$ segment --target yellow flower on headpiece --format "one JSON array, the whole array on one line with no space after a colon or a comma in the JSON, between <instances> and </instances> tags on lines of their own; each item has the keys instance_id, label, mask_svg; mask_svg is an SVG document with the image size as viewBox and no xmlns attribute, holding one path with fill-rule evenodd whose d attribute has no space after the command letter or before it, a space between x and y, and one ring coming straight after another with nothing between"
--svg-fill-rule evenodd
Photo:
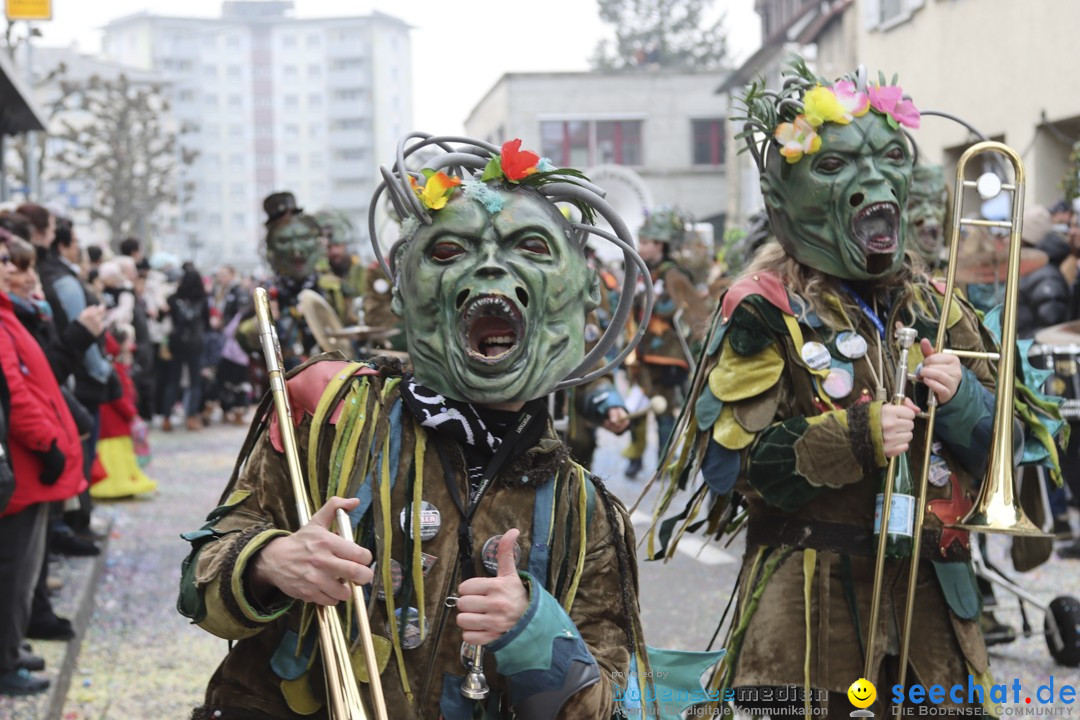
<instances>
[{"instance_id":1,"label":"yellow flower on headpiece","mask_svg":"<svg viewBox=\"0 0 1080 720\"><path fill-rule=\"evenodd\" d=\"M422 187L417 183L414 177L410 176L410 185L425 207L432 210L438 210L444 208L456 188L461 185L461 178L451 177L440 171L435 173L425 170L426 182Z\"/></svg>"},{"instance_id":2,"label":"yellow flower on headpiece","mask_svg":"<svg viewBox=\"0 0 1080 720\"><path fill-rule=\"evenodd\" d=\"M805 93L803 100L804 106L804 115L808 123L814 127L819 127L826 122L831 122L839 124L846 124L850 122L851 117L832 89L819 85Z\"/></svg>"},{"instance_id":3,"label":"yellow flower on headpiece","mask_svg":"<svg viewBox=\"0 0 1080 720\"><path fill-rule=\"evenodd\" d=\"M789 164L796 164L804 154L814 154L821 148L821 138L803 114L795 118L794 123L781 123L776 129L774 137L780 148L779 153L784 156Z\"/></svg>"}]
</instances>

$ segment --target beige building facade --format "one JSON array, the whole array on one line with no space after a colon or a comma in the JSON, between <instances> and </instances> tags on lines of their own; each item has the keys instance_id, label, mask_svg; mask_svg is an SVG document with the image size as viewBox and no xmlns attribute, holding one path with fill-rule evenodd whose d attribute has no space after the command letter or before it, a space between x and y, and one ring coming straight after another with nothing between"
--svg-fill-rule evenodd
<instances>
[{"instance_id":1,"label":"beige building facade","mask_svg":"<svg viewBox=\"0 0 1080 720\"><path fill-rule=\"evenodd\" d=\"M676 206L692 214L699 223L710 223L717 238L722 231L726 212L729 119L726 98L714 92L727 73L650 70L637 72L609 72L510 73L501 77L472 110L464 125L469 136L495 142L518 137L525 147L537 151L557 165L596 170L596 182L603 187L609 180L626 210L643 204Z\"/></svg>"}]
</instances>

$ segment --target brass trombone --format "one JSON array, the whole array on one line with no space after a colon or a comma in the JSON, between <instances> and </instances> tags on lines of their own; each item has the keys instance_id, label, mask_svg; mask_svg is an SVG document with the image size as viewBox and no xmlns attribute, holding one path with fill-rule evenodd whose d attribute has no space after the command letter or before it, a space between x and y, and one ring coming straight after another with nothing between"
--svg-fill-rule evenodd
<instances>
[{"instance_id":1,"label":"brass trombone","mask_svg":"<svg viewBox=\"0 0 1080 720\"><path fill-rule=\"evenodd\" d=\"M258 287L253 294L260 339L266 362L269 383L273 398L300 525L306 525L310 520L312 513L300 463L291 407L286 388L283 360L266 290ZM335 607L317 605L319 639L331 718L335 720L368 720L365 710L351 661L349 644ZM367 608L362 589L350 583L358 625L358 639L361 644L368 672L372 700L376 720L388 720L367 614ZM350 522L343 510L338 509L336 516L336 532L350 543L354 541Z\"/></svg>"},{"instance_id":2,"label":"brass trombone","mask_svg":"<svg viewBox=\"0 0 1080 720\"><path fill-rule=\"evenodd\" d=\"M998 360L997 387L992 438L987 469L977 501L969 514L954 526L968 531L1042 537L1044 533L1027 518L1014 494L1013 413L1018 294L1025 181L1025 173L1021 157L1011 148L999 142L983 141L968 148L958 161L950 233L946 285L935 344L935 352L944 352L964 357ZM1010 245L1006 279L1000 353L951 350L944 347L948 318L952 307L961 231L962 227L982 227L1008 229L1010 233ZM911 556L900 650L899 684L905 684L909 653L914 600L926 503L925 499L932 451L932 439L937 407L936 397L931 391L927 401L926 436L922 467L916 497ZM869 679L871 675L884 572L884 560L895 463L890 462L884 492L865 663L863 676ZM1011 219L998 221L963 217L964 189L975 188L981 197L989 199L1004 191L1012 194ZM967 164L976 157L988 153L1002 154L1013 166L1013 182L1003 184L996 175L987 172L976 181L966 179Z\"/></svg>"}]
</instances>

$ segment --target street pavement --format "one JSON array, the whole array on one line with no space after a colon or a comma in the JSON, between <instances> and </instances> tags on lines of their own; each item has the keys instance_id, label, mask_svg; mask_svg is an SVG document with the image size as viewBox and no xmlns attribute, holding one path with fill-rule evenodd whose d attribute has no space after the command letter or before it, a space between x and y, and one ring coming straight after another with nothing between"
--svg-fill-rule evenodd
<instances>
[{"instance_id":1,"label":"street pavement","mask_svg":"<svg viewBox=\"0 0 1080 720\"><path fill-rule=\"evenodd\" d=\"M61 715L62 720L121 720L186 717L190 708L200 703L205 685L228 648L226 642L190 625L175 609L180 563L188 548L178 534L197 528L218 500L245 434L242 428L216 426L199 432L152 433L153 460L147 472L160 483L155 494L140 499L99 505L97 521L112 524L106 559ZM669 563L642 562L644 551L639 548L641 599L646 635L652 646L704 650L729 599L743 550L738 540L729 549L687 538ZM1028 609L1036 635L990 649L996 682L1010 682L1016 677L1030 690L1054 677L1056 683L1080 684L1080 671L1056 666L1041 635L1042 612ZM595 468L612 492L630 506L637 499L651 471L652 447L639 481L623 478L624 461L619 453L627 440L602 432ZM1062 594L1080 595L1080 563L1054 558L1043 567L1019 577L1023 587L1045 601ZM69 596L94 563L80 558L57 568L70 582L57 600L58 612L72 614L78 609L78 598ZM0 719L39 720L47 717L46 702L41 698L22 702L0 701ZM37 642L34 649L47 656L53 673L64 658L65 644ZM640 537L648 526L652 505L649 497L631 518ZM1007 540L992 537L991 557L1007 553ZM1019 612L1001 610L999 616L1019 626ZM1009 601L999 592L1003 606Z\"/></svg>"}]
</instances>

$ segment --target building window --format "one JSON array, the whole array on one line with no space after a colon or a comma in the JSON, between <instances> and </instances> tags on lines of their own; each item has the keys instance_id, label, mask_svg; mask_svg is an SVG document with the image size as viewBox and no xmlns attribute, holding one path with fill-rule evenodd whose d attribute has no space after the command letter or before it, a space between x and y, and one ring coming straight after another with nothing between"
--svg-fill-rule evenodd
<instances>
[{"instance_id":1,"label":"building window","mask_svg":"<svg viewBox=\"0 0 1080 720\"><path fill-rule=\"evenodd\" d=\"M286 48L292 48L296 47L297 43L297 39L295 35L290 34L282 36L282 46Z\"/></svg>"},{"instance_id":2,"label":"building window","mask_svg":"<svg viewBox=\"0 0 1080 720\"><path fill-rule=\"evenodd\" d=\"M313 153L309 158L309 164L310 168L315 169L322 168L324 165L324 156L320 153Z\"/></svg>"},{"instance_id":3,"label":"building window","mask_svg":"<svg viewBox=\"0 0 1080 720\"><path fill-rule=\"evenodd\" d=\"M285 138L290 140L294 140L299 138L299 126L295 124L286 124L284 127L284 134Z\"/></svg>"},{"instance_id":4,"label":"building window","mask_svg":"<svg viewBox=\"0 0 1080 720\"><path fill-rule=\"evenodd\" d=\"M210 78L217 78L218 74L218 70L217 66L213 65L205 65L203 70L205 77Z\"/></svg>"},{"instance_id":5,"label":"building window","mask_svg":"<svg viewBox=\"0 0 1080 720\"><path fill-rule=\"evenodd\" d=\"M243 228L245 224L245 217L243 213L232 213L231 218L231 223L234 228Z\"/></svg>"},{"instance_id":6,"label":"building window","mask_svg":"<svg viewBox=\"0 0 1080 720\"><path fill-rule=\"evenodd\" d=\"M245 186L243 183L233 182L230 187L230 193L232 201L242 201L245 197Z\"/></svg>"},{"instance_id":7,"label":"building window","mask_svg":"<svg viewBox=\"0 0 1080 720\"><path fill-rule=\"evenodd\" d=\"M560 166L583 167L601 163L625 165L643 165L642 124L641 120L596 121L582 120L541 122L541 138L542 154Z\"/></svg>"},{"instance_id":8,"label":"building window","mask_svg":"<svg viewBox=\"0 0 1080 720\"><path fill-rule=\"evenodd\" d=\"M913 13L924 5L925 0L865 0L863 4L864 19L867 29L873 29L886 30L909 19Z\"/></svg>"},{"instance_id":9,"label":"building window","mask_svg":"<svg viewBox=\"0 0 1080 720\"><path fill-rule=\"evenodd\" d=\"M244 155L238 153L230 154L229 159L230 168L237 170L244 168Z\"/></svg>"},{"instance_id":10,"label":"building window","mask_svg":"<svg viewBox=\"0 0 1080 720\"><path fill-rule=\"evenodd\" d=\"M595 123L595 133L596 137L594 159L594 163L641 166L641 121L601 121Z\"/></svg>"},{"instance_id":11,"label":"building window","mask_svg":"<svg viewBox=\"0 0 1080 720\"><path fill-rule=\"evenodd\" d=\"M362 99L365 94L365 88L354 87L352 88L342 88L334 91L334 99L340 101L354 101Z\"/></svg>"},{"instance_id":12,"label":"building window","mask_svg":"<svg viewBox=\"0 0 1080 720\"><path fill-rule=\"evenodd\" d=\"M296 109L299 104L299 100L297 95L293 94L288 94L284 96L284 107L287 109Z\"/></svg>"},{"instance_id":13,"label":"building window","mask_svg":"<svg viewBox=\"0 0 1080 720\"><path fill-rule=\"evenodd\" d=\"M283 75L287 78L295 78L298 73L298 69L296 65L290 65L285 65L283 69Z\"/></svg>"},{"instance_id":14,"label":"building window","mask_svg":"<svg viewBox=\"0 0 1080 720\"><path fill-rule=\"evenodd\" d=\"M243 126L239 124L229 124L229 138L233 140L238 140L243 138Z\"/></svg>"},{"instance_id":15,"label":"building window","mask_svg":"<svg viewBox=\"0 0 1080 720\"><path fill-rule=\"evenodd\" d=\"M228 48L240 48L240 36L236 35L229 34L226 39L226 44Z\"/></svg>"},{"instance_id":16,"label":"building window","mask_svg":"<svg viewBox=\"0 0 1080 720\"><path fill-rule=\"evenodd\" d=\"M701 119L692 121L692 165L721 165L724 161L724 119Z\"/></svg>"},{"instance_id":17,"label":"building window","mask_svg":"<svg viewBox=\"0 0 1080 720\"><path fill-rule=\"evenodd\" d=\"M300 163L300 155L293 153L291 153L286 156L286 165L291 168L295 168L299 167Z\"/></svg>"},{"instance_id":18,"label":"building window","mask_svg":"<svg viewBox=\"0 0 1080 720\"><path fill-rule=\"evenodd\" d=\"M368 122L363 118L343 118L332 122L331 129L335 131L362 130L366 128Z\"/></svg>"},{"instance_id":19,"label":"building window","mask_svg":"<svg viewBox=\"0 0 1080 720\"><path fill-rule=\"evenodd\" d=\"M230 94L227 100L228 108L231 110L238 110L242 108L242 96L239 94Z\"/></svg>"},{"instance_id":20,"label":"building window","mask_svg":"<svg viewBox=\"0 0 1080 720\"><path fill-rule=\"evenodd\" d=\"M320 64L313 63L308 65L307 70L307 75L311 78L315 78L321 76L322 68Z\"/></svg>"},{"instance_id":21,"label":"building window","mask_svg":"<svg viewBox=\"0 0 1080 720\"><path fill-rule=\"evenodd\" d=\"M240 65L233 64L228 66L227 67L226 71L227 77L231 80L239 80L242 75L242 70Z\"/></svg>"},{"instance_id":22,"label":"building window","mask_svg":"<svg viewBox=\"0 0 1080 720\"><path fill-rule=\"evenodd\" d=\"M344 57L333 59L331 63L331 71L357 71L364 67L364 57Z\"/></svg>"},{"instance_id":23,"label":"building window","mask_svg":"<svg viewBox=\"0 0 1080 720\"><path fill-rule=\"evenodd\" d=\"M368 178L358 177L352 177L348 178L340 178L333 180L333 189L336 191L346 191L366 187L369 183Z\"/></svg>"},{"instance_id":24,"label":"building window","mask_svg":"<svg viewBox=\"0 0 1080 720\"><path fill-rule=\"evenodd\" d=\"M308 95L308 107L313 108L317 108L321 107L322 103L322 95L318 93L312 93Z\"/></svg>"},{"instance_id":25,"label":"building window","mask_svg":"<svg viewBox=\"0 0 1080 720\"><path fill-rule=\"evenodd\" d=\"M359 161L365 159L365 150L362 148L344 148L334 151L334 159L344 161Z\"/></svg>"},{"instance_id":26,"label":"building window","mask_svg":"<svg viewBox=\"0 0 1080 720\"><path fill-rule=\"evenodd\" d=\"M306 42L308 48L318 48L321 44L321 35L313 33L307 35Z\"/></svg>"}]
</instances>

